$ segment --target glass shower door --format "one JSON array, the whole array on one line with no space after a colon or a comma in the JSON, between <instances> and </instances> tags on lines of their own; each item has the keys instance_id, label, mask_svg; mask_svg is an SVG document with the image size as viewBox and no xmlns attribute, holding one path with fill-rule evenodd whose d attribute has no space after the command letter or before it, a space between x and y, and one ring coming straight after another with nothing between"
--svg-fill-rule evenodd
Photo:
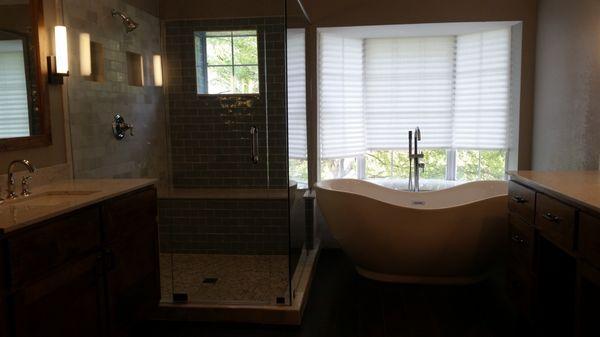
<instances>
[{"instance_id":1,"label":"glass shower door","mask_svg":"<svg viewBox=\"0 0 600 337\"><path fill-rule=\"evenodd\" d=\"M265 6L264 11L269 15L243 14L236 18L217 17L179 20L164 22L163 32L168 78L167 84L172 180L170 199L161 201L164 222L170 238L162 257L170 263L172 301L196 304L289 304L289 275L288 254L289 238L287 162L287 140L285 100L285 25L282 2L281 11ZM227 0L221 6L227 7Z\"/></svg>"}]
</instances>

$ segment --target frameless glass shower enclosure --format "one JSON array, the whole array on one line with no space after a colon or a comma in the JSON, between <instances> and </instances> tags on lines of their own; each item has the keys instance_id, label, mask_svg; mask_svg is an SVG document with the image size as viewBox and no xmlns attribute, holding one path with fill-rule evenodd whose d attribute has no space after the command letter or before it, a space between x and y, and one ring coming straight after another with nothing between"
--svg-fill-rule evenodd
<instances>
[{"instance_id":1,"label":"frameless glass shower enclosure","mask_svg":"<svg viewBox=\"0 0 600 337\"><path fill-rule=\"evenodd\" d=\"M293 213L296 184L288 180L288 146L286 76L286 1L268 1L249 4L238 1L221 1L222 10L208 16L203 12L184 19L165 20L163 24L163 45L167 72L166 91L171 178L170 188L161 197L159 208L162 246L161 255L163 298L164 302L255 304L291 304L291 280L299 257L290 258L290 218Z\"/></svg>"}]
</instances>

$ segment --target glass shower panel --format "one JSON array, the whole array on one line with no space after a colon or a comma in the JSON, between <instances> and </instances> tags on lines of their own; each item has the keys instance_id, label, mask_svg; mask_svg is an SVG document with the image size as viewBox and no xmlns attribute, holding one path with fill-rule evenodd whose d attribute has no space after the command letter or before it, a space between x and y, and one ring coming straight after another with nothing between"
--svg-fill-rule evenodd
<instances>
[{"instance_id":1,"label":"glass shower panel","mask_svg":"<svg viewBox=\"0 0 600 337\"><path fill-rule=\"evenodd\" d=\"M270 4L248 6L248 11L240 10L240 1L222 1L223 14L209 17L192 11L185 20L171 20L163 23L163 42L168 77L166 82L172 182L168 197L163 200L164 227L169 233L169 243L161 253L166 265L171 264L172 274L164 283L171 283L171 301L195 304L289 304L289 213L287 167L287 138L285 106L285 27L283 0L279 9Z\"/></svg>"},{"instance_id":2,"label":"glass shower panel","mask_svg":"<svg viewBox=\"0 0 600 337\"><path fill-rule=\"evenodd\" d=\"M305 217L305 203L304 196L308 189L307 133L307 116L306 51L306 28L309 22L301 3L297 0L286 0L286 80L288 147L288 161L290 224L290 251L289 255L290 273L290 297L293 299L304 272L305 263L308 258L313 243L307 230L307 223Z\"/></svg>"}]
</instances>

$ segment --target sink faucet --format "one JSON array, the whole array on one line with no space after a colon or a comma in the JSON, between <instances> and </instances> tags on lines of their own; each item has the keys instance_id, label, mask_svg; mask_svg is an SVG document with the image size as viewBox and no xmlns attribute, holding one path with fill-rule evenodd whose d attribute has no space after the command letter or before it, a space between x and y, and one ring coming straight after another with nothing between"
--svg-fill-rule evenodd
<instances>
[{"instance_id":1,"label":"sink faucet","mask_svg":"<svg viewBox=\"0 0 600 337\"><path fill-rule=\"evenodd\" d=\"M420 179L420 170L424 170L425 164L420 162L420 159L424 158L423 152L419 153L418 150L418 142L421 141L421 132L418 126L414 131L414 139L413 136L413 131L408 131L409 143L409 159L410 163L409 168L409 184L408 189L411 191L418 192L420 189L419 185L420 185L419 179ZM414 145L414 151L412 150Z\"/></svg>"},{"instance_id":2,"label":"sink faucet","mask_svg":"<svg viewBox=\"0 0 600 337\"><path fill-rule=\"evenodd\" d=\"M16 165L20 164L26 167L30 173L35 172L35 167L27 160L24 159L20 160L15 160L10 163L8 167L8 171L7 173L8 177L7 186L7 199L13 199L17 198L17 194L15 192L15 180L13 170ZM26 192L29 193L29 191Z\"/></svg>"}]
</instances>

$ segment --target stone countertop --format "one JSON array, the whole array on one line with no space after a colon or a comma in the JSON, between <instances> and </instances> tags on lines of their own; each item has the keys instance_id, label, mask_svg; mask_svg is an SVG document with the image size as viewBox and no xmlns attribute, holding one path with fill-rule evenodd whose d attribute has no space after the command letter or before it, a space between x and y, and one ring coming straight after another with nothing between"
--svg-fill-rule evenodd
<instances>
[{"instance_id":1,"label":"stone countertop","mask_svg":"<svg viewBox=\"0 0 600 337\"><path fill-rule=\"evenodd\" d=\"M508 173L511 179L532 187L550 195L564 200L579 206L587 210L600 213L600 171L557 171L553 172L549 171L510 171Z\"/></svg>"},{"instance_id":2,"label":"stone countertop","mask_svg":"<svg viewBox=\"0 0 600 337\"><path fill-rule=\"evenodd\" d=\"M5 200L0 205L0 235L6 233L86 207L123 194L156 184L156 179L96 179L92 180L84 179L75 179L56 182L32 189L32 196L11 200Z\"/></svg>"}]
</instances>

